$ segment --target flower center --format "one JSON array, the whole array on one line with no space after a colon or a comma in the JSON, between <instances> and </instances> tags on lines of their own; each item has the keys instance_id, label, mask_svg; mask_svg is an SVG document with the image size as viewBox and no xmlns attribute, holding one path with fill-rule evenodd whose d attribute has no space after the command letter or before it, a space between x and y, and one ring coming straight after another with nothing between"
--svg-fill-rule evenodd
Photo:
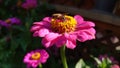
<instances>
[{"instance_id":1,"label":"flower center","mask_svg":"<svg viewBox=\"0 0 120 68\"><path fill-rule=\"evenodd\" d=\"M6 19L5 22L8 24L10 24L11 20L10 19Z\"/></svg>"},{"instance_id":2,"label":"flower center","mask_svg":"<svg viewBox=\"0 0 120 68\"><path fill-rule=\"evenodd\" d=\"M36 60L40 59L41 56L39 52L34 52L36 53L32 54L31 58L34 60Z\"/></svg>"},{"instance_id":3,"label":"flower center","mask_svg":"<svg viewBox=\"0 0 120 68\"><path fill-rule=\"evenodd\" d=\"M72 16L68 16L66 15L61 18L52 18L51 23L51 27L54 31L59 33L63 33L67 32L67 33L71 32L75 30L76 22L76 21Z\"/></svg>"}]
</instances>

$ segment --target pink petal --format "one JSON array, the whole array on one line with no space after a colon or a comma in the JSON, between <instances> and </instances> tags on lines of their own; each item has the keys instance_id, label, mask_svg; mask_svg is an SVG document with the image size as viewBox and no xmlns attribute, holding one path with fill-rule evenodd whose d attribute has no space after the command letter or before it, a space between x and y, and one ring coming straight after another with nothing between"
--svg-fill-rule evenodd
<instances>
[{"instance_id":1,"label":"pink petal","mask_svg":"<svg viewBox=\"0 0 120 68\"><path fill-rule=\"evenodd\" d=\"M49 31L49 30L45 28L43 28L39 30L39 37L43 37L50 32Z\"/></svg>"},{"instance_id":2,"label":"pink petal","mask_svg":"<svg viewBox=\"0 0 120 68\"><path fill-rule=\"evenodd\" d=\"M83 16L77 15L74 16L74 17L76 20L78 24L82 24L84 20L82 17Z\"/></svg>"},{"instance_id":3,"label":"pink petal","mask_svg":"<svg viewBox=\"0 0 120 68\"><path fill-rule=\"evenodd\" d=\"M77 30L87 29L95 26L96 25L92 22L88 21L84 21L82 24L78 24L77 26Z\"/></svg>"},{"instance_id":4,"label":"pink petal","mask_svg":"<svg viewBox=\"0 0 120 68\"><path fill-rule=\"evenodd\" d=\"M94 28L90 28L89 31L94 34L96 34L96 30Z\"/></svg>"},{"instance_id":5,"label":"pink petal","mask_svg":"<svg viewBox=\"0 0 120 68\"><path fill-rule=\"evenodd\" d=\"M43 63L45 63L47 61L46 58L43 57L40 62Z\"/></svg>"},{"instance_id":6,"label":"pink petal","mask_svg":"<svg viewBox=\"0 0 120 68\"><path fill-rule=\"evenodd\" d=\"M30 29L31 32L37 31L36 30L40 29L40 26L35 25L31 27L33 28Z\"/></svg>"},{"instance_id":7,"label":"pink petal","mask_svg":"<svg viewBox=\"0 0 120 68\"><path fill-rule=\"evenodd\" d=\"M48 57L49 59L49 55L45 50L41 50L41 55L42 53L43 58L47 60ZM41 58L42 58L42 57L41 56Z\"/></svg>"},{"instance_id":8,"label":"pink petal","mask_svg":"<svg viewBox=\"0 0 120 68\"><path fill-rule=\"evenodd\" d=\"M41 60L40 58L41 63L45 63L49 57L49 54L44 50L42 50L41 53Z\"/></svg>"},{"instance_id":9,"label":"pink petal","mask_svg":"<svg viewBox=\"0 0 120 68\"><path fill-rule=\"evenodd\" d=\"M41 60L40 58L41 63L45 63L49 57L49 54L45 51L43 52L42 50L41 56Z\"/></svg>"},{"instance_id":10,"label":"pink petal","mask_svg":"<svg viewBox=\"0 0 120 68\"><path fill-rule=\"evenodd\" d=\"M50 41L47 41L44 37L42 40L42 44L47 48L53 45L54 44Z\"/></svg>"},{"instance_id":11,"label":"pink petal","mask_svg":"<svg viewBox=\"0 0 120 68\"><path fill-rule=\"evenodd\" d=\"M59 36L61 36L57 33L50 33L45 36L46 40L51 41L55 39Z\"/></svg>"},{"instance_id":12,"label":"pink petal","mask_svg":"<svg viewBox=\"0 0 120 68\"><path fill-rule=\"evenodd\" d=\"M42 41L42 43L43 43L45 47L49 47L53 45L57 40L56 39L58 38L59 34L55 33L50 33L46 35Z\"/></svg>"},{"instance_id":13,"label":"pink petal","mask_svg":"<svg viewBox=\"0 0 120 68\"><path fill-rule=\"evenodd\" d=\"M40 64L34 62L33 64L32 62L32 67L36 67L35 68Z\"/></svg>"},{"instance_id":14,"label":"pink petal","mask_svg":"<svg viewBox=\"0 0 120 68\"><path fill-rule=\"evenodd\" d=\"M66 45L67 48L74 49L76 46L76 40L73 41L67 40Z\"/></svg>"},{"instance_id":15,"label":"pink petal","mask_svg":"<svg viewBox=\"0 0 120 68\"><path fill-rule=\"evenodd\" d=\"M70 40L76 40L77 37L76 34L68 34L66 33L64 34L67 39Z\"/></svg>"},{"instance_id":16,"label":"pink petal","mask_svg":"<svg viewBox=\"0 0 120 68\"><path fill-rule=\"evenodd\" d=\"M43 20L43 21L50 22L51 21L51 17L45 17Z\"/></svg>"},{"instance_id":17,"label":"pink petal","mask_svg":"<svg viewBox=\"0 0 120 68\"><path fill-rule=\"evenodd\" d=\"M95 39L95 34L96 32L94 28L89 28L91 29L81 30L86 33L88 37L88 40Z\"/></svg>"},{"instance_id":18,"label":"pink petal","mask_svg":"<svg viewBox=\"0 0 120 68\"><path fill-rule=\"evenodd\" d=\"M43 22L41 21L39 22L35 22L32 24L37 25L43 25Z\"/></svg>"},{"instance_id":19,"label":"pink petal","mask_svg":"<svg viewBox=\"0 0 120 68\"><path fill-rule=\"evenodd\" d=\"M33 37L35 37L39 36L39 31L35 31L33 34Z\"/></svg>"},{"instance_id":20,"label":"pink petal","mask_svg":"<svg viewBox=\"0 0 120 68\"><path fill-rule=\"evenodd\" d=\"M31 57L31 54L27 54L24 58L23 62L24 60L24 64L25 63L29 62L29 58Z\"/></svg>"},{"instance_id":21,"label":"pink petal","mask_svg":"<svg viewBox=\"0 0 120 68\"><path fill-rule=\"evenodd\" d=\"M86 22L88 25L89 26L95 27L95 24L94 23L90 21L86 21Z\"/></svg>"},{"instance_id":22,"label":"pink petal","mask_svg":"<svg viewBox=\"0 0 120 68\"><path fill-rule=\"evenodd\" d=\"M97 33L96 32L94 28L90 28L88 29L80 30L80 32L85 32L89 35Z\"/></svg>"},{"instance_id":23,"label":"pink petal","mask_svg":"<svg viewBox=\"0 0 120 68\"><path fill-rule=\"evenodd\" d=\"M63 36L61 36L57 38L58 39L54 41L57 41L55 43L57 47L61 47L61 46L65 45L66 41L66 38Z\"/></svg>"},{"instance_id":24,"label":"pink petal","mask_svg":"<svg viewBox=\"0 0 120 68\"><path fill-rule=\"evenodd\" d=\"M50 29L51 27L51 26L50 22L43 22L43 27Z\"/></svg>"},{"instance_id":25,"label":"pink petal","mask_svg":"<svg viewBox=\"0 0 120 68\"><path fill-rule=\"evenodd\" d=\"M45 28L50 28L51 25L50 22L45 21L42 21L38 22L34 22L33 24L37 26L39 26Z\"/></svg>"},{"instance_id":26,"label":"pink petal","mask_svg":"<svg viewBox=\"0 0 120 68\"><path fill-rule=\"evenodd\" d=\"M68 34L66 33L64 34L67 39L67 40L66 44L67 48L74 49L76 46L76 40L77 36L74 34Z\"/></svg>"},{"instance_id":27,"label":"pink petal","mask_svg":"<svg viewBox=\"0 0 120 68\"><path fill-rule=\"evenodd\" d=\"M83 42L87 40L88 40L88 35L84 32L79 32L78 35L77 39L81 42Z\"/></svg>"}]
</instances>

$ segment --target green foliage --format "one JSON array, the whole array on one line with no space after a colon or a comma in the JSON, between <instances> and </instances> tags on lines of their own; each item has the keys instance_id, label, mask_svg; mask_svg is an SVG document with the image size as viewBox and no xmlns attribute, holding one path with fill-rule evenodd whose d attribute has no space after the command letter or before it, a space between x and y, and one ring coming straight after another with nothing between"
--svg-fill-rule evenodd
<instances>
[{"instance_id":1,"label":"green foliage","mask_svg":"<svg viewBox=\"0 0 120 68\"><path fill-rule=\"evenodd\" d=\"M84 59L80 59L77 63L75 67L76 68L89 68L91 67L87 65L83 60Z\"/></svg>"},{"instance_id":2,"label":"green foliage","mask_svg":"<svg viewBox=\"0 0 120 68\"><path fill-rule=\"evenodd\" d=\"M18 0L2 0L2 3L0 3L0 20L5 20L11 17L16 17L20 19L22 24L20 25L12 25L12 27L8 29L9 28L2 27L0 24L0 68L24 68L26 67L24 63L23 64L23 59L26 53L32 50L40 48L44 48L41 45L41 39L39 38L35 38L33 37L31 31L30 33L30 29L31 27L33 22L38 21L39 21L44 17L50 13L52 13L48 11L52 11L53 8L49 8L48 10L48 4L44 4L44 3L42 4L38 3L38 7L30 10L28 11L27 11L24 9L20 7L17 7L16 5ZM22 2L24 2L23 0Z\"/></svg>"},{"instance_id":3,"label":"green foliage","mask_svg":"<svg viewBox=\"0 0 120 68\"><path fill-rule=\"evenodd\" d=\"M110 66L112 65L112 61L108 58L110 57L103 57L100 61L100 59L92 56L92 58L96 61L97 65L98 68L110 68Z\"/></svg>"}]
</instances>

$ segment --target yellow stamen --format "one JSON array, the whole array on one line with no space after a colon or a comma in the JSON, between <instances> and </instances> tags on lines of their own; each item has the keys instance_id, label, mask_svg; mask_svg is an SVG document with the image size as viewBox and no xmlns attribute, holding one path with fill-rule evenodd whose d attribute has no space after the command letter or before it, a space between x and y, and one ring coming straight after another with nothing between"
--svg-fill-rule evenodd
<instances>
[{"instance_id":1,"label":"yellow stamen","mask_svg":"<svg viewBox=\"0 0 120 68\"><path fill-rule=\"evenodd\" d=\"M36 60L40 59L41 56L39 52L34 52L36 53L32 54L31 58L34 60Z\"/></svg>"},{"instance_id":2,"label":"yellow stamen","mask_svg":"<svg viewBox=\"0 0 120 68\"><path fill-rule=\"evenodd\" d=\"M56 32L63 33L67 32L68 33L74 31L76 26L76 21L72 16L68 16L66 15L64 16L65 20L55 19L57 18L52 18L51 23L51 28Z\"/></svg>"}]
</instances>

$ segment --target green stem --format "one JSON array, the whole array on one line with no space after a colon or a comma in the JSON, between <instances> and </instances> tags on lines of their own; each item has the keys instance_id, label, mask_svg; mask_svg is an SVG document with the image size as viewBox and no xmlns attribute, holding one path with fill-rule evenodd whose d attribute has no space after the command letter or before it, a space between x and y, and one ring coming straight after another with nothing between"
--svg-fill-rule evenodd
<instances>
[{"instance_id":1,"label":"green stem","mask_svg":"<svg viewBox=\"0 0 120 68\"><path fill-rule=\"evenodd\" d=\"M65 54L65 45L60 48L60 52L61 58L63 65L64 68L68 68L67 62Z\"/></svg>"},{"instance_id":2,"label":"green stem","mask_svg":"<svg viewBox=\"0 0 120 68\"><path fill-rule=\"evenodd\" d=\"M39 64L39 68L42 68L42 64Z\"/></svg>"}]
</instances>

